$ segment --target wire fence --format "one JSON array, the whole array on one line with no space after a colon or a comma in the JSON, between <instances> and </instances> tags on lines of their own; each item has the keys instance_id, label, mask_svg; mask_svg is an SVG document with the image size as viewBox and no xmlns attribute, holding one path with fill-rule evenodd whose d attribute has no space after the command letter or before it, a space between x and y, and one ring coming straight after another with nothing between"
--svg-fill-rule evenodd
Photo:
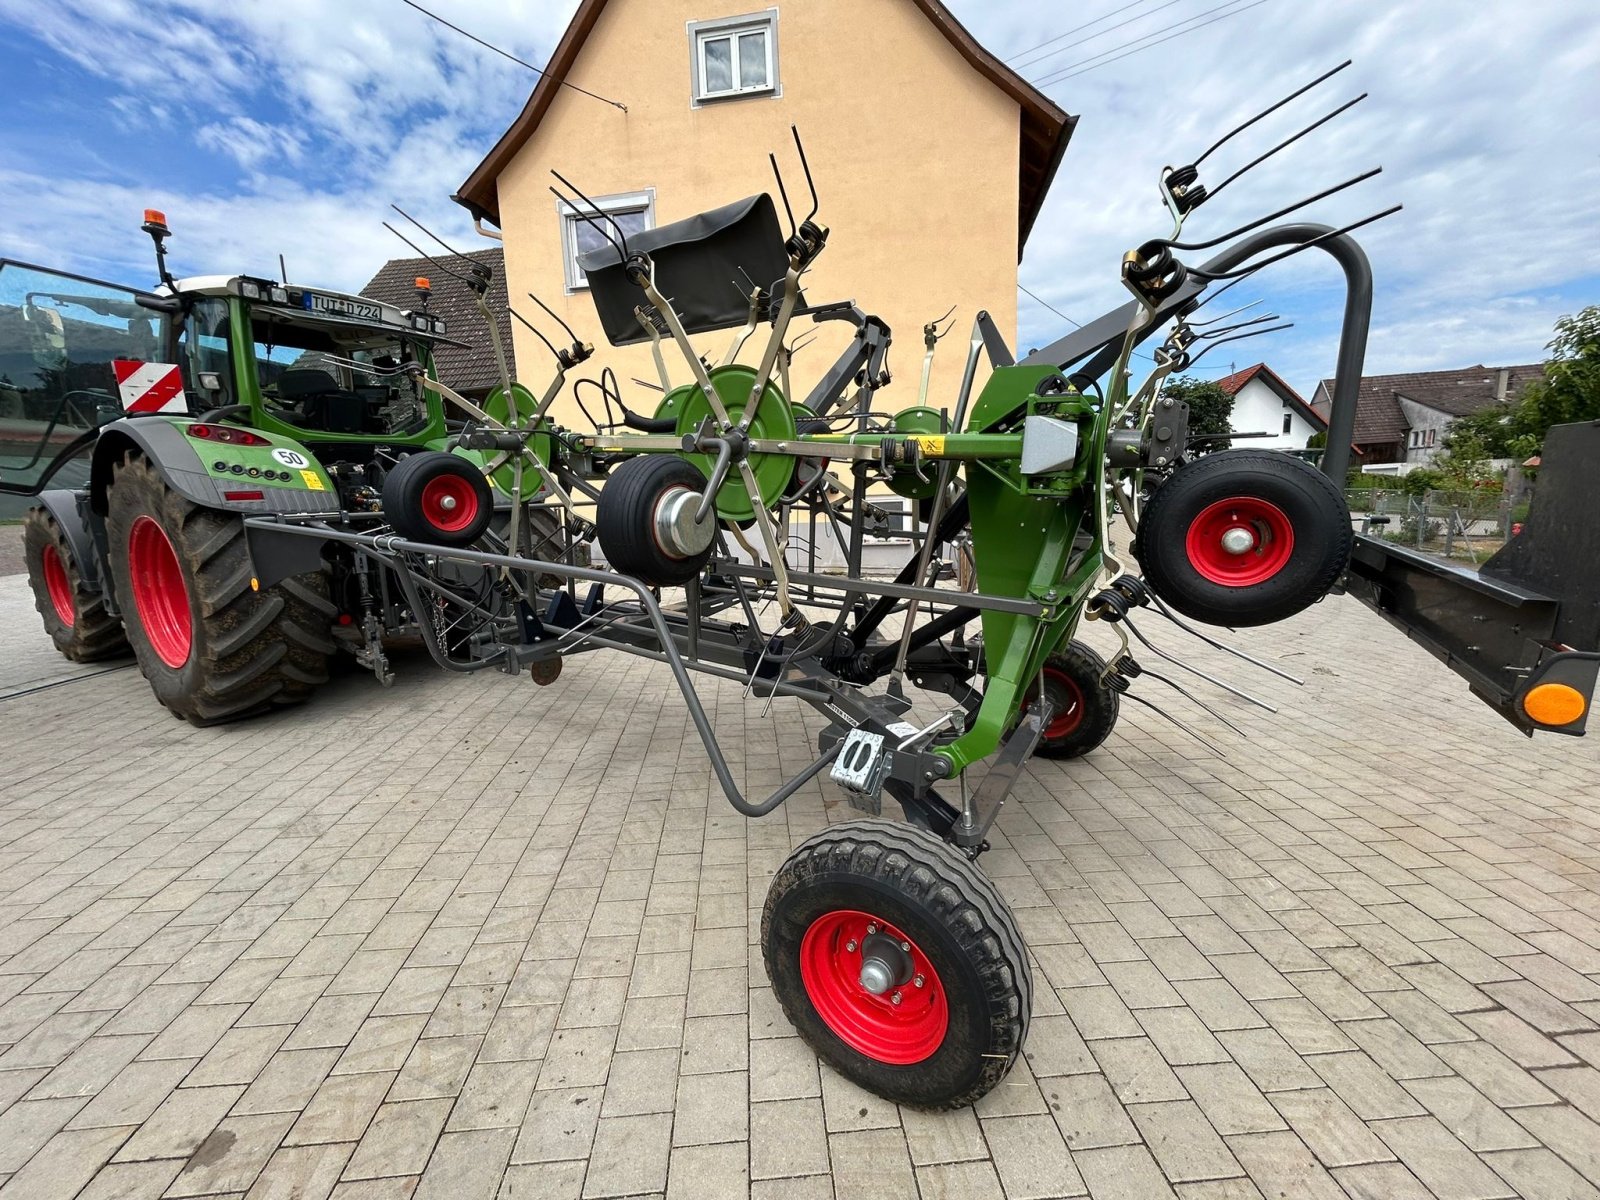
<instances>
[{"instance_id":1,"label":"wire fence","mask_svg":"<svg viewBox=\"0 0 1600 1200\"><path fill-rule=\"evenodd\" d=\"M1416 496L1389 489L1350 489L1345 496L1358 531L1451 559L1478 564L1495 552L1519 530L1527 515L1532 492L1525 491L1514 495L1495 490L1431 491Z\"/></svg>"}]
</instances>

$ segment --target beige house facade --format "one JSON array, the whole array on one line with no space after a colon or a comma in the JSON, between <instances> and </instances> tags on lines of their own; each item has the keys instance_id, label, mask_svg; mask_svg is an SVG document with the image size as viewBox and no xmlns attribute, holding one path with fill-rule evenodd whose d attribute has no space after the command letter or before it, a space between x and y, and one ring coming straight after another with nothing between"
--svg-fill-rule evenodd
<instances>
[{"instance_id":1,"label":"beige house facade","mask_svg":"<svg viewBox=\"0 0 1600 1200\"><path fill-rule=\"evenodd\" d=\"M892 385L879 395L879 408L915 404L923 356L922 327L954 306L957 331L936 358L929 404L951 405L959 385L967 331L977 311L986 308L1009 341L1015 337L1017 262L1073 128L1073 119L991 56L935 0L693 0L583 0L527 106L455 196L487 227L501 231L510 302L560 342L559 332L526 296L531 291L598 349L586 372L614 369L630 408L650 412L658 395L630 381L657 379L647 346L607 346L575 255L599 244L599 235L550 191L556 169L630 231L665 224L763 191L778 196L767 154L776 153L798 218L810 205L789 126L800 130L831 239L804 285L812 303L851 299L893 329ZM793 387L800 399L851 340L849 326L829 321L794 359ZM518 374L531 385L546 379L549 355L530 332L515 328ZM731 334L697 338L695 347L714 362L725 353ZM558 421L583 426L569 389L554 409ZM688 369L669 352L673 384L688 382ZM814 327L802 318L790 331L798 337Z\"/></svg>"}]
</instances>

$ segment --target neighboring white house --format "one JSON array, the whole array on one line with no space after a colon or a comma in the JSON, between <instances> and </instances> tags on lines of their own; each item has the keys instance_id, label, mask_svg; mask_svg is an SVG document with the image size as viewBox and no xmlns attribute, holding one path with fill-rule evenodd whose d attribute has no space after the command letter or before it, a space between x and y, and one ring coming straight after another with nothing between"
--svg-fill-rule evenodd
<instances>
[{"instance_id":1,"label":"neighboring white house","mask_svg":"<svg viewBox=\"0 0 1600 1200\"><path fill-rule=\"evenodd\" d=\"M1218 386L1235 400L1229 423L1235 435L1266 434L1262 437L1252 437L1235 442L1235 447L1304 450L1312 434L1327 431L1326 422L1279 376L1264 364L1257 364L1218 381Z\"/></svg>"}]
</instances>

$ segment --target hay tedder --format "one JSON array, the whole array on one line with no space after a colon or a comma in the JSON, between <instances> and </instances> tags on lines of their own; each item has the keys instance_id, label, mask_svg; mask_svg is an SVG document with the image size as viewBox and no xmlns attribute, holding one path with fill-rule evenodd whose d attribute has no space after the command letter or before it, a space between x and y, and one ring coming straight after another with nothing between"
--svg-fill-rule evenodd
<instances>
[{"instance_id":1,"label":"hay tedder","mask_svg":"<svg viewBox=\"0 0 1600 1200\"><path fill-rule=\"evenodd\" d=\"M1109 737L1124 699L1158 707L1132 687L1146 677L1207 705L1133 652L1192 670L1137 628L1146 615L1223 648L1193 623L1239 628L1287 619L1343 586L1425 643L1520 729L1582 733L1600 657L1597 524L1577 499L1581 469L1600 454L1600 425L1553 431L1538 499L1524 531L1478 575L1354 535L1342 493L1371 303L1371 276L1352 229L1275 221L1371 172L1208 241L1181 242L1184 221L1208 199L1198 165L1251 121L1160 182L1174 231L1128 252L1120 268L1131 302L1019 361L985 313L976 315L957 395L930 399L928 367L944 329L930 322L918 403L882 408L890 329L851 302L812 302L801 282L829 240L799 138L811 209L801 220L766 193L628 238L563 177L555 192L605 239L581 261L608 340L650 345L663 391L648 414L628 409L612 377L584 381L607 415L588 432L556 425L549 407L592 350L566 328L552 380L538 394L505 377L485 403L471 403L432 376L429 346L446 334L429 315L247 278L168 284L98 323L154 312L167 324L162 354L217 403L91 422L58 463L87 455L83 486L47 493L28 530L39 610L63 651L86 659L130 645L164 703L202 724L303 697L342 648L385 679L385 639L412 635L448 671L496 670L550 684L570 655L611 648L667 665L728 802L744 816L763 817L815 778L831 779L862 814L804 841L772 879L760 930L767 969L784 1010L816 1051L854 1081L892 1100L936 1109L973 1102L1006 1075L1024 1044L1033 989L1024 941L1005 901L976 865L997 816L1030 757L1075 758ZM1245 449L1199 454L1183 406L1162 385L1214 346L1273 327L1268 319L1202 311L1229 283L1309 247L1327 251L1343 269L1348 289L1323 469L1290 455ZM697 694L693 672L733 681L762 702L800 699L825 718L814 761L764 799L744 796ZM800 320L847 322L849 346L803 397L791 388L792 327ZM866 539L886 527L885 492L911 504L914 554L891 581L862 573ZM798 567L790 542L797 521L830 530L847 564L841 576ZM442 245L438 269L462 282L488 316L485 268ZM1083 620L1105 622L1123 648L1108 662L1074 637ZM732 344L714 364L689 339L731 329ZM1132 354L1150 345L1154 369L1136 383ZM259 354L274 328L293 356ZM226 351L227 368L205 366L206 341ZM61 415L33 414L57 438ZM881 820L886 797L906 820ZM232 369L231 390L205 378ZM948 561L960 583L939 586Z\"/></svg>"}]
</instances>

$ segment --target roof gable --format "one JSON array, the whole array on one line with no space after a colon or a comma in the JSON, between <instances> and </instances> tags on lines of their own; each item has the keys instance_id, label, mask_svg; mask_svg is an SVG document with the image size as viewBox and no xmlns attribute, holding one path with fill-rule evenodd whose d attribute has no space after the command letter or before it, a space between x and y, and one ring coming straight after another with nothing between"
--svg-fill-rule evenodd
<instances>
[{"instance_id":1,"label":"roof gable","mask_svg":"<svg viewBox=\"0 0 1600 1200\"><path fill-rule=\"evenodd\" d=\"M501 383L488 328L466 287L453 281L432 291L429 310L445 319L449 337L469 344L462 348L440 343L434 350L435 365L441 381L460 392L485 391ZM401 258L388 261L360 292L362 296L394 304L403 309L416 308L416 278L436 275L437 269L427 258ZM490 310L494 312L508 356L512 355L512 337L508 310L503 248L495 247L464 255L488 266L493 272L487 297Z\"/></svg>"},{"instance_id":2,"label":"roof gable","mask_svg":"<svg viewBox=\"0 0 1600 1200\"><path fill-rule=\"evenodd\" d=\"M1258 378L1283 400L1288 402L1291 409L1318 430L1327 430L1327 420L1303 400L1294 389L1266 364L1259 363L1218 381L1218 385L1228 396L1236 396L1241 389L1252 380Z\"/></svg>"},{"instance_id":3,"label":"roof gable","mask_svg":"<svg viewBox=\"0 0 1600 1200\"><path fill-rule=\"evenodd\" d=\"M1401 397L1421 406L1452 417L1467 416L1496 404L1501 370L1506 373L1505 400L1517 400L1530 383L1543 377L1543 364L1526 364L1500 368L1477 365L1459 369L1370 376L1361 378L1353 440L1362 446L1404 442L1411 428L1400 403ZM1313 400L1320 413L1331 409L1333 379L1323 379L1319 384Z\"/></svg>"},{"instance_id":4,"label":"roof gable","mask_svg":"<svg viewBox=\"0 0 1600 1200\"><path fill-rule=\"evenodd\" d=\"M1019 170L1018 251L1019 260L1077 121L984 48L938 0L909 0L978 73L1018 104L1021 112ZM476 216L499 224L498 178L537 129L573 67L609 0L582 0L520 114L452 197Z\"/></svg>"}]
</instances>

